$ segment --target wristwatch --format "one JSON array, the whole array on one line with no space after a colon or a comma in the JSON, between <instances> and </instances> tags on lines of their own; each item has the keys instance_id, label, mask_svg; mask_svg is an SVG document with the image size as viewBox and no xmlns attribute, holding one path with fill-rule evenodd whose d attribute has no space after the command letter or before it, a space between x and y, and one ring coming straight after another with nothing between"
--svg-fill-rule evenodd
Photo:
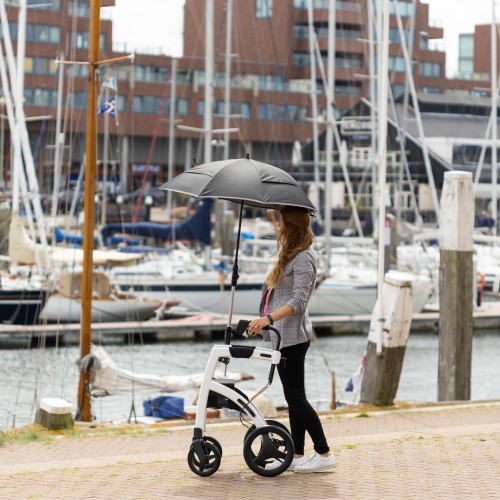
<instances>
[{"instance_id":1,"label":"wristwatch","mask_svg":"<svg viewBox=\"0 0 500 500\"><path fill-rule=\"evenodd\" d=\"M267 314L266 316L268 319L270 323L270 325L273 325L274 323L273 319L271 315L272 314Z\"/></svg>"}]
</instances>

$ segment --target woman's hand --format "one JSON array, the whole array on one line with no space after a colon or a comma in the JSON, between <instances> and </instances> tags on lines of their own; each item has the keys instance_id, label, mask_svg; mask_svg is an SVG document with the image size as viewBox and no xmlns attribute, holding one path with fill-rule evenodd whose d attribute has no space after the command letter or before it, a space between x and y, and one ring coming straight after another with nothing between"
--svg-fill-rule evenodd
<instances>
[{"instance_id":1,"label":"woman's hand","mask_svg":"<svg viewBox=\"0 0 500 500\"><path fill-rule=\"evenodd\" d=\"M247 330L248 335L251 336L255 336L259 334L261 330L268 326L269 326L270 322L268 318L265 315L264 317L260 317L252 320L249 324Z\"/></svg>"}]
</instances>

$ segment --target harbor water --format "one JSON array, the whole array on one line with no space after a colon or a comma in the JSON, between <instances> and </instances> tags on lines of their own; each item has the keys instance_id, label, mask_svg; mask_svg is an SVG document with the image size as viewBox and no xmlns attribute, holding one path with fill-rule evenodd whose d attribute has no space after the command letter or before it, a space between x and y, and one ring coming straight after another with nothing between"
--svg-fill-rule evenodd
<instances>
[{"instance_id":1,"label":"harbor water","mask_svg":"<svg viewBox=\"0 0 500 500\"><path fill-rule=\"evenodd\" d=\"M1 386L0 411L0 431L34 422L38 401L45 397L61 397L76 406L79 373L75 362L79 354L78 347L39 347L0 350L0 382ZM352 393L345 391L346 384L360 364L367 342L366 336L358 334L322 337L312 343L306 362L306 385L309 398L319 409L327 409L332 397L332 383L331 370L336 372L336 400L352 401ZM118 345L117 344L102 345L118 367L137 373L144 373L164 376L188 374L203 372L214 341L179 341L148 344ZM408 343L398 393L396 399L414 401L437 401L438 350L438 335L429 333L421 334L411 333ZM500 356L500 339L498 333L493 331L476 331L474 335L472 367L472 400L500 399L500 385L497 378L497 367ZM143 415L143 400L155 392L146 394L134 394L93 399L92 408L96 421L123 421L128 419L133 401L138 415ZM241 390L256 391L265 385L270 364L259 360L244 360L236 359L229 364L229 371L252 374L255 379L238 383ZM280 382L277 376L273 384L266 392L277 406L285 405ZM191 405L196 395L195 389L173 394L183 397L186 405ZM245 342L258 344L263 342L253 339Z\"/></svg>"}]
</instances>

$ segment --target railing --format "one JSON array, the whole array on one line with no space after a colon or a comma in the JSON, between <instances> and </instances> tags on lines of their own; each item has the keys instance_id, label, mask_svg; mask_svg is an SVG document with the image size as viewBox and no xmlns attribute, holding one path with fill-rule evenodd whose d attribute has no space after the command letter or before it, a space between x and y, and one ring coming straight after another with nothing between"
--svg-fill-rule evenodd
<instances>
[{"instance_id":1,"label":"railing","mask_svg":"<svg viewBox=\"0 0 500 500\"><path fill-rule=\"evenodd\" d=\"M112 45L113 52L126 53L132 53L148 55L156 55L171 56L173 51L173 47L147 46L142 46L134 44L130 44L125 42L114 42Z\"/></svg>"}]
</instances>

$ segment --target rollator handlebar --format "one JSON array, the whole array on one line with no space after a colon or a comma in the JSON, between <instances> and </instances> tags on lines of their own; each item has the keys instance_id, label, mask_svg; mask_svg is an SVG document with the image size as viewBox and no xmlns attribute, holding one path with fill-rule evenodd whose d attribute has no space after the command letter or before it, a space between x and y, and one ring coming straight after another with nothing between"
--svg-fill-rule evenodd
<instances>
[{"instance_id":1,"label":"rollator handlebar","mask_svg":"<svg viewBox=\"0 0 500 500\"><path fill-rule=\"evenodd\" d=\"M248 326L250 322L249 320L245 320L241 319L238 323L235 330L233 330L233 337L248 337L247 332ZM277 341L276 350L280 350L281 340L281 335L279 331L273 326L270 325L263 329L266 330L270 330L274 332L277 336Z\"/></svg>"}]
</instances>

